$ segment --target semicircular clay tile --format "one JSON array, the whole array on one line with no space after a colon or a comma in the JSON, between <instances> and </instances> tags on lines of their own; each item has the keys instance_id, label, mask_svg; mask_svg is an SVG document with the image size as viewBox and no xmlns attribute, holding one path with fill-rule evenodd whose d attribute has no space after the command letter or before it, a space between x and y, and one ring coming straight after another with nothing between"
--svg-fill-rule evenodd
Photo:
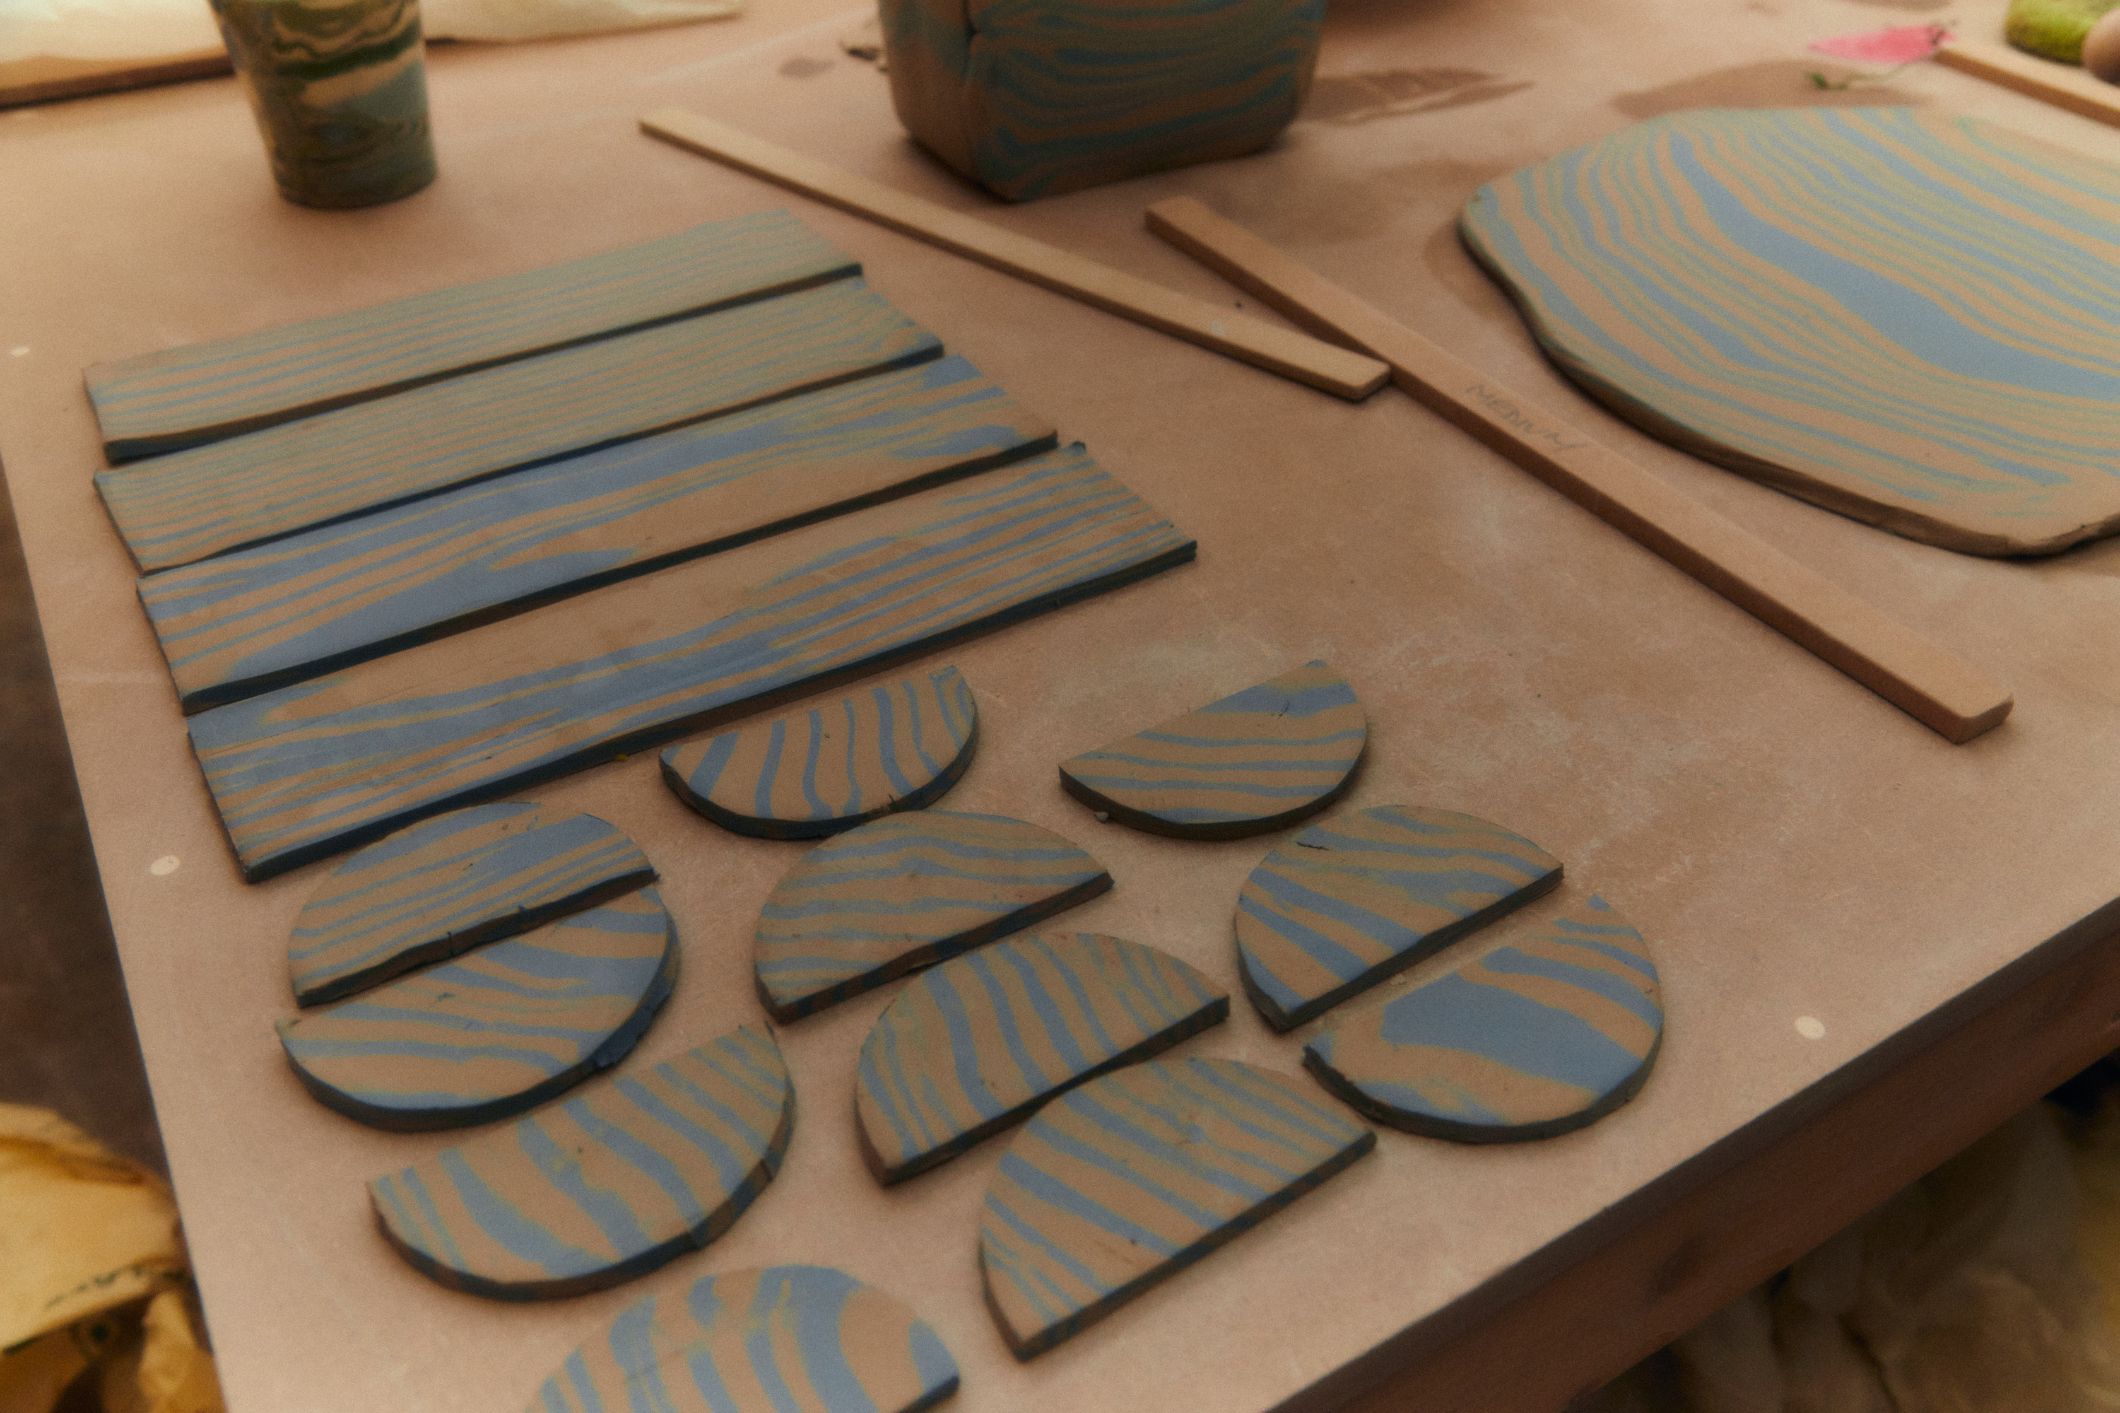
<instances>
[{"instance_id":1,"label":"semicircular clay tile","mask_svg":"<svg viewBox=\"0 0 2120 1413\"><path fill-rule=\"evenodd\" d=\"M381 986L324 1010L278 1023L283 1050L308 1090L326 1105L372 1125L396 1129L442 1128L480 1123L527 1110L625 1057L645 1031L674 984L679 958L674 926L653 885L631 894Z\"/></svg>"},{"instance_id":2,"label":"semicircular clay tile","mask_svg":"<svg viewBox=\"0 0 2120 1413\"><path fill-rule=\"evenodd\" d=\"M755 969L760 993L773 1017L783 1021L812 1013L906 974L1028 926L1108 890L1112 878L1093 858L1066 840L1036 825L1003 816L926 810L885 816L813 847L776 886L764 905L755 935Z\"/></svg>"},{"instance_id":3,"label":"semicircular clay tile","mask_svg":"<svg viewBox=\"0 0 2120 1413\"><path fill-rule=\"evenodd\" d=\"M894 1183L952 1158L1019 1119L1054 1094L1110 1069L1146 1058L1227 1018L1228 998L1191 966L1154 948L1101 934L1040 932L1007 939L948 961L916 978L884 1010L864 1043L857 1072L856 1110L865 1156L881 1181Z\"/></svg>"},{"instance_id":4,"label":"semicircular clay tile","mask_svg":"<svg viewBox=\"0 0 2120 1413\"><path fill-rule=\"evenodd\" d=\"M1327 1088L1370 1117L1417 1133L1464 1141L1506 1141L1547 1137L1588 1124L1626 1103L1644 1083L1661 1043L1664 1021L1658 973L1642 935L1599 896L1525 929L1519 936L1321 1034L1306 1046L1305 1061Z\"/></svg>"},{"instance_id":5,"label":"semicircular clay tile","mask_svg":"<svg viewBox=\"0 0 2120 1413\"><path fill-rule=\"evenodd\" d=\"M945 1401L958 1388L958 1367L935 1332L898 1299L831 1267L779 1266L729 1271L702 1278L680 1292L644 1298L623 1310L598 1338L579 1347L543 1385L525 1413L616 1413L620 1410L711 1410L715 1413L914 1413Z\"/></svg>"},{"instance_id":6,"label":"semicircular clay tile","mask_svg":"<svg viewBox=\"0 0 2120 1413\"><path fill-rule=\"evenodd\" d=\"M1242 1233L1339 1172L1374 1146L1375 1134L1323 1101L1296 1078L1228 1059L1158 1059L1103 1075L1053 1100L1011 1140L987 1192L980 1223L980 1259L989 1305L1016 1356L1027 1359L1074 1335L1124 1302Z\"/></svg>"},{"instance_id":7,"label":"semicircular clay tile","mask_svg":"<svg viewBox=\"0 0 2120 1413\"><path fill-rule=\"evenodd\" d=\"M1527 838L1476 817L1447 810L1386 805L1329 817L1272 850L1248 878L1239 895L1235 929L1243 981L1259 1012L1275 1029L1288 1030L1551 889L1561 877L1561 863Z\"/></svg>"},{"instance_id":8,"label":"semicircular clay tile","mask_svg":"<svg viewBox=\"0 0 2120 1413\"><path fill-rule=\"evenodd\" d=\"M1543 348L1561 369L1623 417L1691 452L1860 520L1951 549L1997 555L2052 552L2120 527L2120 262L2113 258L2113 231L2120 226L2120 169L1971 121L1895 107L1703 111L1655 118L1482 187L1460 217L1465 242L1514 297Z\"/></svg>"},{"instance_id":9,"label":"semicircular clay tile","mask_svg":"<svg viewBox=\"0 0 2120 1413\"><path fill-rule=\"evenodd\" d=\"M562 914L637 887L655 878L651 864L627 836L601 819L585 814L563 816L529 803L503 802L454 811L393 834L351 855L330 873L296 919L289 945L290 974L297 1002L308 1005L349 995L408 970L538 926Z\"/></svg>"},{"instance_id":10,"label":"semicircular clay tile","mask_svg":"<svg viewBox=\"0 0 2120 1413\"><path fill-rule=\"evenodd\" d=\"M727 1230L775 1176L793 1131L794 1093L779 1049L765 1029L747 1025L657 1066L605 1075L567 1098L370 1183L372 1201L385 1235L412 1265L443 1285L495 1298L528 1299L569 1295L613 1286L655 1269L686 1250L703 1247Z\"/></svg>"},{"instance_id":11,"label":"semicircular clay tile","mask_svg":"<svg viewBox=\"0 0 2120 1413\"><path fill-rule=\"evenodd\" d=\"M689 806L732 831L760 837L795 839L829 836L890 812L921 808L939 799L962 777L972 758L977 728L976 704L968 685L954 666L902 675L810 709L666 749L660 760L665 783Z\"/></svg>"},{"instance_id":12,"label":"semicircular clay tile","mask_svg":"<svg viewBox=\"0 0 2120 1413\"><path fill-rule=\"evenodd\" d=\"M1063 787L1078 800L1118 821L1149 832L1195 838L1233 838L1283 827L1320 810L1347 791L1367 741L1365 713L1348 684L1323 662L1314 662L1060 765Z\"/></svg>"}]
</instances>

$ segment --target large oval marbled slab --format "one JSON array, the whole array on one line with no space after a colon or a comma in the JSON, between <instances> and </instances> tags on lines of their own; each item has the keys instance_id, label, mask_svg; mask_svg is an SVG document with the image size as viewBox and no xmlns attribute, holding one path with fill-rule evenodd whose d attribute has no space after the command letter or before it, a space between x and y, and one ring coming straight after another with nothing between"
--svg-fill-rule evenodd
<instances>
[{"instance_id":1,"label":"large oval marbled slab","mask_svg":"<svg viewBox=\"0 0 2120 1413\"><path fill-rule=\"evenodd\" d=\"M1271 851L1245 882L1239 896L1235 925L1243 981L1259 1012L1275 1029L1288 1030L1551 889L1561 877L1561 863L1527 838L1476 817L1447 810L1386 805L1329 817Z\"/></svg>"},{"instance_id":2,"label":"large oval marbled slab","mask_svg":"<svg viewBox=\"0 0 2120 1413\"><path fill-rule=\"evenodd\" d=\"M409 1262L442 1285L504 1300L556 1297L614 1286L657 1268L685 1250L704 1247L728 1229L777 1173L794 1128L795 1095L779 1050L765 1029L747 1025L657 1066L604 1076L567 1098L370 1183L372 1201L385 1235Z\"/></svg>"},{"instance_id":3,"label":"large oval marbled slab","mask_svg":"<svg viewBox=\"0 0 2120 1413\"><path fill-rule=\"evenodd\" d=\"M1314 662L1104 747L1072 758L1059 766L1061 782L1069 794L1115 820L1149 832L1193 838L1233 839L1286 826L1323 809L1347 790L1367 743L1364 712L1347 682L1322 662Z\"/></svg>"},{"instance_id":4,"label":"large oval marbled slab","mask_svg":"<svg viewBox=\"0 0 2120 1413\"><path fill-rule=\"evenodd\" d=\"M585 814L562 816L525 802L503 802L454 811L391 835L351 855L329 875L296 919L289 945L290 976L298 1003L309 1005L349 995L406 971L533 928L554 917L640 886L655 877L652 865L627 836L601 819Z\"/></svg>"},{"instance_id":5,"label":"large oval marbled slab","mask_svg":"<svg viewBox=\"0 0 2120 1413\"><path fill-rule=\"evenodd\" d=\"M1053 1100L1011 1141L986 1196L980 1227L980 1261L990 1308L1016 1356L1027 1359L1070 1337L1121 1304L1255 1225L1342 1170L1374 1146L1375 1134L1324 1102L1296 1078L1228 1059L1157 1059L1106 1074Z\"/></svg>"},{"instance_id":6,"label":"large oval marbled slab","mask_svg":"<svg viewBox=\"0 0 2120 1413\"><path fill-rule=\"evenodd\" d=\"M758 991L776 1019L784 1021L812 1013L906 974L1024 928L1108 890L1112 877L1084 851L1042 827L1004 816L927 810L882 817L812 848L776 886L765 904L754 936Z\"/></svg>"},{"instance_id":7,"label":"large oval marbled slab","mask_svg":"<svg viewBox=\"0 0 2120 1413\"><path fill-rule=\"evenodd\" d=\"M305 1086L324 1104L368 1124L395 1129L432 1129L481 1123L528 1110L625 1057L645 1032L675 983L679 957L675 928L655 888L651 886L383 985L327 1009L278 1023L283 1049Z\"/></svg>"},{"instance_id":8,"label":"large oval marbled slab","mask_svg":"<svg viewBox=\"0 0 2120 1413\"><path fill-rule=\"evenodd\" d=\"M856 1111L865 1157L881 1182L893 1183L942 1163L1022 1118L1053 1095L1109 1070L1147 1058L1227 1018L1229 999L1193 967L1155 948L1101 934L1040 932L1009 938L950 960L917 977L885 1009L864 1043L857 1072Z\"/></svg>"},{"instance_id":9,"label":"large oval marbled slab","mask_svg":"<svg viewBox=\"0 0 2120 1413\"><path fill-rule=\"evenodd\" d=\"M971 689L954 666L909 672L802 711L665 749L660 760L665 783L689 806L733 832L767 838L798 839L830 836L891 812L922 808L940 799L962 776L973 756L978 713Z\"/></svg>"},{"instance_id":10,"label":"large oval marbled slab","mask_svg":"<svg viewBox=\"0 0 2120 1413\"><path fill-rule=\"evenodd\" d=\"M1965 119L1889 106L1822 109L1693 111L1654 119L1517 172L1478 191L1460 219L1465 242L1515 298L1542 347L1561 369L1621 416L1695 454L1852 517L1944 547L1993 556L2051 552L2120 527L2120 269L2112 234L2120 225L2120 169Z\"/></svg>"},{"instance_id":11,"label":"large oval marbled slab","mask_svg":"<svg viewBox=\"0 0 2120 1413\"><path fill-rule=\"evenodd\" d=\"M1658 972L1641 934L1599 896L1528 928L1519 936L1315 1037L1305 1049L1305 1062L1328 1089L1368 1116L1413 1132L1463 1141L1505 1141L1547 1137L1588 1124L1626 1103L1644 1083L1661 1044L1664 1026Z\"/></svg>"},{"instance_id":12,"label":"large oval marbled slab","mask_svg":"<svg viewBox=\"0 0 2120 1413\"><path fill-rule=\"evenodd\" d=\"M728 1271L701 1278L681 1292L648 1296L623 1310L600 1336L572 1353L542 1387L525 1413L616 1413L620 1410L698 1410L707 1413L917 1413L947 1400L958 1389L958 1368L937 1334L898 1299L837 1269L814 1265Z\"/></svg>"}]
</instances>

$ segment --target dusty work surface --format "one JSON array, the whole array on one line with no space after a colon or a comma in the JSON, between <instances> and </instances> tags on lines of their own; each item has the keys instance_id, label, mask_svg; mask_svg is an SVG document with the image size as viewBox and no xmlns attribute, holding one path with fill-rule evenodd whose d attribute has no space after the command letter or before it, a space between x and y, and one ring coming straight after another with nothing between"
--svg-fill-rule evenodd
<instances>
[{"instance_id":1,"label":"dusty work surface","mask_svg":"<svg viewBox=\"0 0 2120 1413\"><path fill-rule=\"evenodd\" d=\"M1483 180L1630 120L1694 103L1917 100L2110 153L2110 132L1956 73L1926 68L1843 94L1809 86L1803 39L1905 18L1900 9L1835 0L1730 7L1708 22L1681 0L1601 0L1572 6L1339 0L1310 116L1266 156L1000 212L996 219L1203 296L1234 297L1140 227L1149 199L1189 192L1273 238L1824 572L1999 674L2019 695L2011 722L1956 749L1391 391L1356 408L1009 280L639 136L638 113L674 101L961 207L979 202L903 144L880 77L837 47L860 13L759 0L743 21L613 39L437 54L432 72L442 180L409 202L354 215L302 212L275 199L240 93L225 81L0 116L0 440L175 1178L235 1413L520 1408L555 1361L636 1295L744 1264L832 1262L912 1302L963 1364L965 1409L1256 1408L1288 1398L1410 1324L1467 1322L1578 1245L1625 1230L1631 1196L1714 1147L1731 1162L1964 1002L2054 960L2048 942L2120 894L2120 544L2029 565L1968 559L1862 528L1666 450L1609 419L1555 378L1448 229L1457 205ZM311 1103L279 1055L270 1022L290 1009L283 940L319 869L245 888L215 822L120 547L91 490L98 443L79 375L86 364L569 258L712 218L784 204L863 259L875 285L1199 538L1199 563L954 652L981 701L981 751L950 807L1018 812L1093 849L1118 886L1066 922L1167 947L1235 989L1231 905L1268 841L1189 845L1098 825L1059 790L1058 760L1314 657L1344 670L1373 714L1372 754L1349 805L1409 801L1476 811L1533 836L1644 928L1663 968L1671 1029L1660 1065L1636 1104L1581 1134L1511 1149L1466 1149L1387 1132L1376 1153L1284 1215L1030 1366L1010 1359L980 1302L974 1224L998 1145L886 1193L863 1170L851 1111L855 1054L884 992L783 1029L801 1112L786 1171L725 1240L627 1289L519 1308L440 1290L395 1258L372 1228L362 1182L450 1140L375 1133ZM797 850L720 833L676 803L645 756L532 792L621 824L657 862L686 947L681 988L633 1063L653 1063L760 1014L748 971L755 911ZM1276 1039L1245 1005L1191 1050L1296 1069L1303 1032ZM560 635L597 623L597 594L538 611Z\"/></svg>"}]
</instances>

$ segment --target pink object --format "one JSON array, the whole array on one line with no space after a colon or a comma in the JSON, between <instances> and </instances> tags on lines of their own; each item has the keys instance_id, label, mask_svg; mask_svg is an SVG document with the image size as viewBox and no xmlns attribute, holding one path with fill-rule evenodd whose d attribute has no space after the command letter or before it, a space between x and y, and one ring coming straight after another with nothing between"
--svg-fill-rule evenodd
<instances>
[{"instance_id":1,"label":"pink object","mask_svg":"<svg viewBox=\"0 0 2120 1413\"><path fill-rule=\"evenodd\" d=\"M1818 40L1808 47L1813 52L1851 61L1890 65L1902 65L1928 58L1948 39L1949 31L1945 26L1930 24L1899 26Z\"/></svg>"}]
</instances>

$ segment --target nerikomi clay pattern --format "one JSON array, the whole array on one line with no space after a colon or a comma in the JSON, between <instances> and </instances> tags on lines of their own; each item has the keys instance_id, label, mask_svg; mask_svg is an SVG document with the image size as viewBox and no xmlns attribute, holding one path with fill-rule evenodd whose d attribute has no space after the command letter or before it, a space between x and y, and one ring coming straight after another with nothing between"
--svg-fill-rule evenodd
<instances>
[{"instance_id":1,"label":"nerikomi clay pattern","mask_svg":"<svg viewBox=\"0 0 2120 1413\"><path fill-rule=\"evenodd\" d=\"M799 840L835 834L888 813L923 808L944 796L970 765L976 739L977 709L970 688L956 668L947 666L893 677L804 710L666 749L660 758L664 780L680 799L710 820L739 834Z\"/></svg>"},{"instance_id":2,"label":"nerikomi clay pattern","mask_svg":"<svg viewBox=\"0 0 2120 1413\"><path fill-rule=\"evenodd\" d=\"M782 1266L715 1273L667 1296L650 1295L623 1310L600 1336L574 1352L542 1386L526 1413L616 1413L620 1410L710 1410L714 1413L914 1413L945 1401L958 1387L958 1368L936 1333L899 1300L836 1269L813 1266Z\"/></svg>"},{"instance_id":3,"label":"nerikomi clay pattern","mask_svg":"<svg viewBox=\"0 0 2120 1413\"><path fill-rule=\"evenodd\" d=\"M100 364L88 369L84 380L112 462L179 449L391 393L447 376L664 321L858 274L861 267L784 211L766 211L706 224L649 242L521 273L445 288L345 313Z\"/></svg>"},{"instance_id":4,"label":"nerikomi clay pattern","mask_svg":"<svg viewBox=\"0 0 2120 1413\"><path fill-rule=\"evenodd\" d=\"M1248 878L1239 895L1235 929L1244 984L1259 1011L1277 1030L1290 1029L1554 887L1562 875L1560 862L1526 838L1476 817L1446 810L1388 805L1328 817L1272 850Z\"/></svg>"},{"instance_id":5,"label":"nerikomi clay pattern","mask_svg":"<svg viewBox=\"0 0 2120 1413\"><path fill-rule=\"evenodd\" d=\"M1898 107L1695 111L1654 119L1518 172L1478 191L1460 219L1465 241L1517 300L1540 344L1561 369L1622 416L1698 455L1849 516L1952 549L1997 556L2052 552L2120 529L2120 262L2113 259L2112 232L2120 222L2120 169L1976 122Z\"/></svg>"},{"instance_id":6,"label":"nerikomi clay pattern","mask_svg":"<svg viewBox=\"0 0 2120 1413\"><path fill-rule=\"evenodd\" d=\"M857 280L842 281L549 352L219 441L101 472L96 485L119 532L144 573L167 569L288 533L495 475L871 373L939 357L942 345Z\"/></svg>"},{"instance_id":7,"label":"nerikomi clay pattern","mask_svg":"<svg viewBox=\"0 0 2120 1413\"><path fill-rule=\"evenodd\" d=\"M862 1048L856 1082L856 1110L865 1156L881 1182L895 1182L942 1163L1022 1118L1054 1094L1111 1069L1147 1058L1225 1019L1229 999L1193 967L1155 948L1097 933L1036 932L1006 939L942 963L911 981L881 1014Z\"/></svg>"},{"instance_id":8,"label":"nerikomi clay pattern","mask_svg":"<svg viewBox=\"0 0 2120 1413\"><path fill-rule=\"evenodd\" d=\"M1347 791L1367 743L1367 723L1349 684L1322 662L1314 662L1061 764L1060 779L1069 794L1112 819L1149 832L1192 838L1225 839L1274 830L1318 812Z\"/></svg>"},{"instance_id":9,"label":"nerikomi clay pattern","mask_svg":"<svg viewBox=\"0 0 2120 1413\"><path fill-rule=\"evenodd\" d=\"M627 836L601 819L584 814L562 816L527 802L503 802L455 811L393 834L349 856L330 873L296 918L289 944L289 970L295 997L302 1006L339 999L412 969L541 925L557 916L637 888L655 877L652 865Z\"/></svg>"},{"instance_id":10,"label":"nerikomi clay pattern","mask_svg":"<svg viewBox=\"0 0 2120 1413\"><path fill-rule=\"evenodd\" d=\"M1157 1059L1109 1073L1054 1099L1012 1139L989 1189L980 1224L980 1256L988 1303L1013 1351L1022 1359L1043 1352L1311 1191L1374 1147L1375 1133L1349 1119L1300 1080L1231 1059Z\"/></svg>"},{"instance_id":11,"label":"nerikomi clay pattern","mask_svg":"<svg viewBox=\"0 0 2120 1413\"><path fill-rule=\"evenodd\" d=\"M371 1196L384 1233L404 1258L440 1284L497 1299L560 1297L620 1284L716 1239L738 1219L777 1173L792 1133L795 1096L777 1045L765 1030L747 1025L658 1066L603 1076L574 1095L371 1183Z\"/></svg>"},{"instance_id":12,"label":"nerikomi clay pattern","mask_svg":"<svg viewBox=\"0 0 2120 1413\"><path fill-rule=\"evenodd\" d=\"M1112 878L1093 858L1066 840L1036 825L1003 816L929 810L884 816L812 848L775 887L765 903L755 934L755 968L760 993L773 1017L784 1021L813 1013L906 974L1026 927L1110 889Z\"/></svg>"},{"instance_id":13,"label":"nerikomi clay pattern","mask_svg":"<svg viewBox=\"0 0 2120 1413\"><path fill-rule=\"evenodd\" d=\"M322 1010L278 1024L285 1053L304 1084L321 1102L363 1122L392 1129L446 1128L485 1122L528 1110L625 1057L646 1030L674 984L679 959L676 932L655 888L651 886L378 987Z\"/></svg>"},{"instance_id":14,"label":"nerikomi clay pattern","mask_svg":"<svg viewBox=\"0 0 2120 1413\"><path fill-rule=\"evenodd\" d=\"M1625 1103L1642 1087L1660 1046L1664 1027L1658 973L1643 936L1596 895L1548 920L1524 927L1505 943L1326 1031L1307 1045L1304 1060L1327 1088L1367 1116L1416 1133L1470 1143L1545 1138L1593 1122Z\"/></svg>"}]
</instances>

